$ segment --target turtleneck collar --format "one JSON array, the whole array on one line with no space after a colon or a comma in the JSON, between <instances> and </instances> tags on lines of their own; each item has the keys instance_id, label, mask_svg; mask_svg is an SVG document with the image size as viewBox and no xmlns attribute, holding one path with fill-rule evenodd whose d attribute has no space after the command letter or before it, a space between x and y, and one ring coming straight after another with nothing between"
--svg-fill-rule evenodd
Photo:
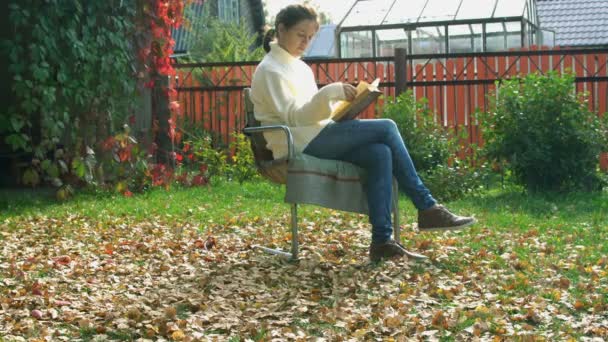
<instances>
[{"instance_id":1,"label":"turtleneck collar","mask_svg":"<svg viewBox=\"0 0 608 342\"><path fill-rule=\"evenodd\" d=\"M300 59L298 58L297 58L292 55L284 49L275 41L274 41L270 43L270 45L271 51L270 51L273 56L273 57L277 58L279 62L286 64L290 64Z\"/></svg>"}]
</instances>

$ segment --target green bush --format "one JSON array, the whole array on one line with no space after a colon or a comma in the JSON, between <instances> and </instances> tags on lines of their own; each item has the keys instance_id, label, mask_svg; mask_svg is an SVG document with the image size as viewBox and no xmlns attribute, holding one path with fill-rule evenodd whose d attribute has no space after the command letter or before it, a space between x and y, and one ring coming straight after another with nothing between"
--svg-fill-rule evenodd
<instances>
[{"instance_id":1,"label":"green bush","mask_svg":"<svg viewBox=\"0 0 608 342\"><path fill-rule=\"evenodd\" d=\"M462 198L466 196L478 196L488 185L491 172L486 164L476 167L456 159L453 165L439 165L433 169L422 174L421 176L424 180L425 185L429 188L434 197L440 201L449 201Z\"/></svg>"},{"instance_id":2,"label":"green bush","mask_svg":"<svg viewBox=\"0 0 608 342\"><path fill-rule=\"evenodd\" d=\"M430 171L439 165L446 165L449 157L455 152L455 142L434 118L432 112L427 109L426 100L416 101L410 89L393 100L386 101L383 114L384 118L392 119L396 124L407 146L415 166L419 172L425 172Z\"/></svg>"},{"instance_id":3,"label":"green bush","mask_svg":"<svg viewBox=\"0 0 608 342\"><path fill-rule=\"evenodd\" d=\"M102 144L100 153L88 160L84 160L76 159L73 165L78 166L78 174L80 178L88 179L88 184L96 186L104 186L108 188L112 188L119 193L140 192L144 191L152 185L165 185L158 180L162 177L150 173L153 168L148 152L139 144L131 134L130 128L125 124L123 131L107 138ZM87 174L96 175L88 178L86 176Z\"/></svg>"},{"instance_id":4,"label":"green bush","mask_svg":"<svg viewBox=\"0 0 608 342\"><path fill-rule=\"evenodd\" d=\"M210 134L203 132L202 134L198 134L190 137L190 140L184 142L192 147L192 152L195 157L195 161L202 167L206 169L206 175L209 180L216 177L225 177L228 169L227 155L224 150L213 146L213 140Z\"/></svg>"},{"instance_id":5,"label":"green bush","mask_svg":"<svg viewBox=\"0 0 608 342\"><path fill-rule=\"evenodd\" d=\"M434 197L442 201L448 201L457 199L467 195L474 195L480 193L488 179L489 171L485 164L480 167L474 167L472 161L461 161L456 156L459 147L457 141L465 136L452 136L435 120L434 115L428 108L426 98L416 101L411 90L409 90L392 101L387 101L384 110L383 117L394 120L407 146L415 166L425 184L431 191Z\"/></svg>"},{"instance_id":6,"label":"green bush","mask_svg":"<svg viewBox=\"0 0 608 342\"><path fill-rule=\"evenodd\" d=\"M530 74L521 79L505 80L498 88L498 96L492 96L491 110L483 116L483 135L485 139L485 154L492 160L506 164L517 182L530 190L550 190L599 189L602 182L597 172L600 151L608 149L608 119L601 120L596 114L589 111L586 102L586 94L574 93L574 76L568 74L560 75L552 71L546 75Z\"/></svg>"},{"instance_id":7,"label":"green bush","mask_svg":"<svg viewBox=\"0 0 608 342\"><path fill-rule=\"evenodd\" d=\"M234 141L230 145L230 150L232 151L231 164L229 164L229 178L235 180L241 183L245 181L256 179L258 176L258 172L255 165L253 153L248 139L244 134L235 132L231 135L234 137Z\"/></svg>"}]
</instances>

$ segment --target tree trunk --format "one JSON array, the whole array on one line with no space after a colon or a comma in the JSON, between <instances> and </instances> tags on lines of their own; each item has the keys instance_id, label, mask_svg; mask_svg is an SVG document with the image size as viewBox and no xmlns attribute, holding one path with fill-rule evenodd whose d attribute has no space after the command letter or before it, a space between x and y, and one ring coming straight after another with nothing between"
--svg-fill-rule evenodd
<instances>
[{"instance_id":1,"label":"tree trunk","mask_svg":"<svg viewBox=\"0 0 608 342\"><path fill-rule=\"evenodd\" d=\"M169 80L167 76L156 76L155 85L153 91L153 112L158 123L158 131L156 132L157 156L158 163L169 164L171 161L170 154L172 151L172 147L171 140L169 136L169 120L171 116L169 108L169 99L167 94L167 90L169 85Z\"/></svg>"}]
</instances>

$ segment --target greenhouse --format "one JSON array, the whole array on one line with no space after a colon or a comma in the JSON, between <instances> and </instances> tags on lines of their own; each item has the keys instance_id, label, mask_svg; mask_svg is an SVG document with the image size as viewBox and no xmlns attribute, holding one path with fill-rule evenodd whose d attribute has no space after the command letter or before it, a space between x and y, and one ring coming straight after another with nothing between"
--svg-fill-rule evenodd
<instances>
[{"instance_id":1,"label":"greenhouse","mask_svg":"<svg viewBox=\"0 0 608 342\"><path fill-rule=\"evenodd\" d=\"M555 35L552 31L539 28L535 0L357 0L351 7L336 29L338 56L343 58L393 56L395 48L406 48L410 54L431 54L502 51L538 45L554 46Z\"/></svg>"}]
</instances>

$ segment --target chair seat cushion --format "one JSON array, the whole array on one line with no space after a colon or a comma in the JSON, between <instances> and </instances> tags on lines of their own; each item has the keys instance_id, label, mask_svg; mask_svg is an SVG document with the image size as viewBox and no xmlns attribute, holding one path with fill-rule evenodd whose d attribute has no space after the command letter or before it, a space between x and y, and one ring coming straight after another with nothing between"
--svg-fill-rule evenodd
<instances>
[{"instance_id":1,"label":"chair seat cushion","mask_svg":"<svg viewBox=\"0 0 608 342\"><path fill-rule=\"evenodd\" d=\"M285 202L290 203L307 203L340 210L366 214L369 212L365 190L365 181L366 175L364 170L350 163L334 160L322 159L300 153L288 163Z\"/></svg>"}]
</instances>

